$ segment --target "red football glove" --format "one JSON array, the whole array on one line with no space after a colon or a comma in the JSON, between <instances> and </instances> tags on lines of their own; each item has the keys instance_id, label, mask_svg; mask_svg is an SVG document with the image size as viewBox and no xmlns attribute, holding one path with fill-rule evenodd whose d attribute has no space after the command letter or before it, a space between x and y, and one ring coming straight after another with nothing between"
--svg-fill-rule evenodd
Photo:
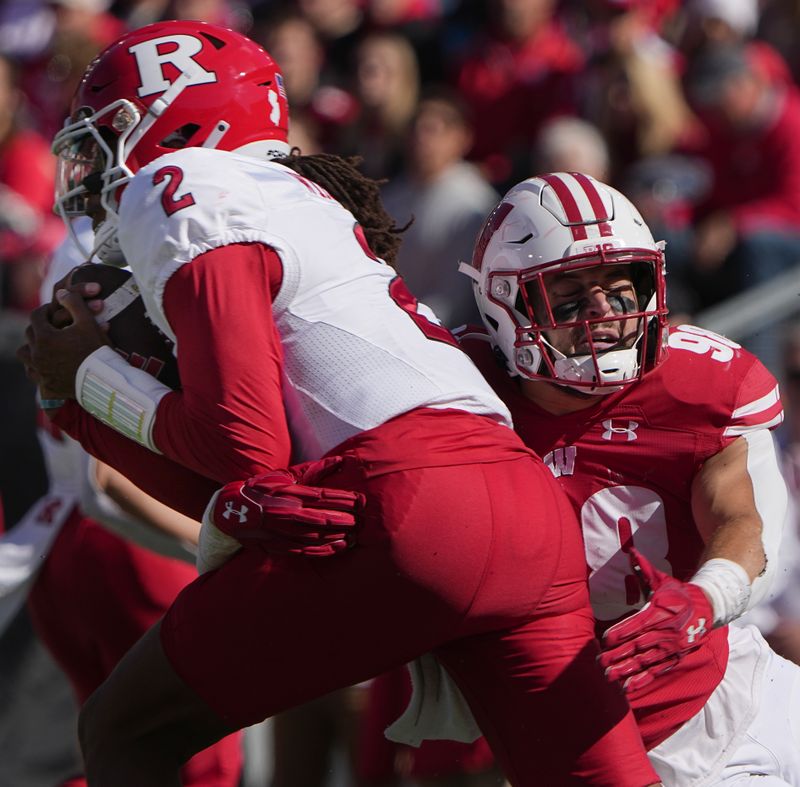
<instances>
[{"instance_id":1,"label":"red football glove","mask_svg":"<svg viewBox=\"0 0 800 787\"><path fill-rule=\"evenodd\" d=\"M637 549L631 549L629 556L633 569L648 596L648 601L641 610L609 628L603 636L599 660L608 678L623 681L623 688L629 696L650 684L656 677L672 669L685 654L696 649L712 627L714 615L710 601L698 585L681 581L655 568Z\"/></svg>"},{"instance_id":2,"label":"red football glove","mask_svg":"<svg viewBox=\"0 0 800 787\"><path fill-rule=\"evenodd\" d=\"M212 514L213 524L221 531L237 540L244 546L260 546L269 552L313 556L331 556L354 545L359 513L365 504L363 495L350 491L309 486L299 482L311 479L317 480L329 474L341 461L333 460L313 462L288 470L277 470L242 481L229 483L220 490Z\"/></svg>"}]
</instances>

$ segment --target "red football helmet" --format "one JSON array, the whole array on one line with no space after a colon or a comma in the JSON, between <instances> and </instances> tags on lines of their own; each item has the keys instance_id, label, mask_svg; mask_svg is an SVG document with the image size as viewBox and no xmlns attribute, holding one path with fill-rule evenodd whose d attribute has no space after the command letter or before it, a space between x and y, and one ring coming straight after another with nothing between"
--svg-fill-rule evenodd
<instances>
[{"instance_id":1,"label":"red football helmet","mask_svg":"<svg viewBox=\"0 0 800 787\"><path fill-rule=\"evenodd\" d=\"M54 140L53 149L59 159L55 209L65 218L85 213L88 193L99 193L107 217L97 232L95 250L104 261L114 261L117 212L120 188L144 165L162 155L183 147L197 146L244 152L268 159L288 154L288 106L282 75L271 57L253 41L232 30L198 21L174 20L149 25L126 34L98 55L88 68L73 98L71 114Z\"/></svg>"}]
</instances>

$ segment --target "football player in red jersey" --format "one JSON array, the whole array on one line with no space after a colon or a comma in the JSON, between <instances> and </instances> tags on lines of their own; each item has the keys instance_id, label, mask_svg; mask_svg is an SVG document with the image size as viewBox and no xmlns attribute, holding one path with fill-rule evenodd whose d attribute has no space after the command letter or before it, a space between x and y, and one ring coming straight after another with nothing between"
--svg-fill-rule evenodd
<instances>
[{"instance_id":1,"label":"football player in red jersey","mask_svg":"<svg viewBox=\"0 0 800 787\"><path fill-rule=\"evenodd\" d=\"M729 625L765 596L775 570L787 499L770 432L783 418L776 381L754 356L724 337L688 324L669 329L666 318L663 244L656 243L635 207L619 192L579 173L552 173L529 179L512 188L495 207L478 239L471 264L460 265L471 278L487 332L465 333L462 343L510 409L518 435L541 456L571 500L582 524L592 601L606 674L621 683L630 701L654 766L666 784L800 785L800 669L772 652L754 627Z\"/></svg>"},{"instance_id":2,"label":"football player in red jersey","mask_svg":"<svg viewBox=\"0 0 800 787\"><path fill-rule=\"evenodd\" d=\"M151 319L175 344L182 390L172 391L113 352L78 290L58 289L57 303L34 312L22 357L37 380L55 423L156 497L189 515L202 516L199 564L206 573L183 591L162 620L138 642L82 709L81 739L89 782L98 785L176 785L182 761L231 731L433 651L457 682L512 784L638 786L657 782L621 690L606 681L598 664L579 531L567 501L544 466L511 430L506 409L434 316L415 301L391 267L398 234L380 205L376 186L340 158L287 156L287 109L282 77L269 55L238 33L201 23L172 21L130 32L97 57L77 90L72 117L53 143L61 162L60 211L93 216L100 258L128 261ZM58 307L68 310L72 322L57 328ZM287 472L291 457L311 463Z\"/></svg>"}]
</instances>

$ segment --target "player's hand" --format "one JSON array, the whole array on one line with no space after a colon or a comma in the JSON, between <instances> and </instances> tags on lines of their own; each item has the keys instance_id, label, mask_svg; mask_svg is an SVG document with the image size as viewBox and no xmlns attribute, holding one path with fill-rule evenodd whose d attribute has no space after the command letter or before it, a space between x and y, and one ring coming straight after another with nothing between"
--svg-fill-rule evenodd
<instances>
[{"instance_id":1,"label":"player's hand","mask_svg":"<svg viewBox=\"0 0 800 787\"><path fill-rule=\"evenodd\" d=\"M43 397L66 399L75 397L75 379L79 366L86 357L99 347L109 343L105 330L97 322L93 311L86 303L80 293L61 290L58 295L58 303L69 313L69 325L60 329L54 326L50 319L50 303L32 311L30 323L25 334L26 342L17 352L18 357L25 367L29 377L38 385Z\"/></svg>"},{"instance_id":2,"label":"player's hand","mask_svg":"<svg viewBox=\"0 0 800 787\"><path fill-rule=\"evenodd\" d=\"M61 328L71 324L72 316L67 308L61 305L57 294L61 292L73 292L81 296L88 307L95 314L101 313L103 306L103 301L95 297L99 294L101 287L99 283L90 281L76 282L71 281L73 272L79 268L74 268L53 285L51 301L45 308L48 320L54 327ZM94 263L85 263L85 265L94 265Z\"/></svg>"},{"instance_id":3,"label":"player's hand","mask_svg":"<svg viewBox=\"0 0 800 787\"><path fill-rule=\"evenodd\" d=\"M647 604L636 613L609 628L605 633L601 645L602 651L599 660L609 678L622 681L624 690L630 696L642 689L657 677L673 668L685 654L697 649L713 626L713 611L709 599L698 585L681 581L655 568L637 549L631 549L629 556L632 566L648 596Z\"/></svg>"},{"instance_id":4,"label":"player's hand","mask_svg":"<svg viewBox=\"0 0 800 787\"><path fill-rule=\"evenodd\" d=\"M254 546L273 553L323 557L332 556L354 545L359 515L364 505L363 495L350 491L309 485L311 481L318 483L342 462L338 457L297 466L289 470L276 470L247 480L227 484L212 499L204 515L203 527L209 537L215 531L213 547L221 553L228 553L220 562L202 556L203 565L222 562L241 546ZM203 541L201 530L201 554Z\"/></svg>"}]
</instances>

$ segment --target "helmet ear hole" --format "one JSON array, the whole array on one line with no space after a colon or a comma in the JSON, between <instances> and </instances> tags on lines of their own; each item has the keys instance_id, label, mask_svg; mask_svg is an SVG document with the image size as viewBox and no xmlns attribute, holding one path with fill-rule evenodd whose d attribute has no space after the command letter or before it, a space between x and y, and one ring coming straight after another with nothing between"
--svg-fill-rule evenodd
<instances>
[{"instance_id":1,"label":"helmet ear hole","mask_svg":"<svg viewBox=\"0 0 800 787\"><path fill-rule=\"evenodd\" d=\"M188 146L191 139L201 127L197 124L193 123L187 123L171 132L161 142L159 146L170 149L181 149Z\"/></svg>"},{"instance_id":2,"label":"helmet ear hole","mask_svg":"<svg viewBox=\"0 0 800 787\"><path fill-rule=\"evenodd\" d=\"M208 41L210 42L215 49L219 50L226 46L226 43L222 40L212 35L206 31L201 31L199 34Z\"/></svg>"},{"instance_id":3,"label":"helmet ear hole","mask_svg":"<svg viewBox=\"0 0 800 787\"><path fill-rule=\"evenodd\" d=\"M638 306L640 310L646 310L655 290L656 286L652 266L646 263L635 262L631 264L632 277L637 296Z\"/></svg>"}]
</instances>

